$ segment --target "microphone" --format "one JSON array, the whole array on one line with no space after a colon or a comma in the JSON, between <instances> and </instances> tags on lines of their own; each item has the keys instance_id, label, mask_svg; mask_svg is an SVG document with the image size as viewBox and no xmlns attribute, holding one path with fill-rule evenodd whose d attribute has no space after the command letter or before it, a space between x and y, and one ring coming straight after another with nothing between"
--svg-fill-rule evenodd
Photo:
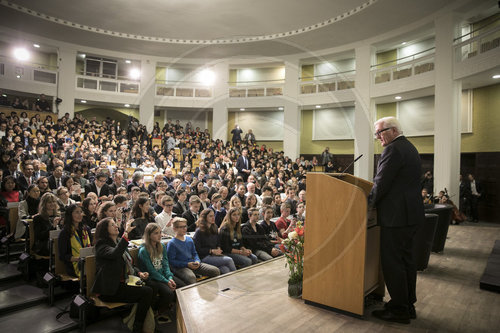
<instances>
[{"instance_id":1,"label":"microphone","mask_svg":"<svg viewBox=\"0 0 500 333\"><path fill-rule=\"evenodd\" d=\"M342 173L341 173L342 175L345 174L346 170L351 166L363 156L363 154L360 155L344 169Z\"/></svg>"}]
</instances>

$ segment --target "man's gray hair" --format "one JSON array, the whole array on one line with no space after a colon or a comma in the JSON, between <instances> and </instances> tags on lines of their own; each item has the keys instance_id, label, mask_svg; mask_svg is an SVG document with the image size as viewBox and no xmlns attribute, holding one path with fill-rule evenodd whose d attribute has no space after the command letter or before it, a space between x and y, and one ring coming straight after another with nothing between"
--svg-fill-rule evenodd
<instances>
[{"instance_id":1,"label":"man's gray hair","mask_svg":"<svg viewBox=\"0 0 500 333\"><path fill-rule=\"evenodd\" d=\"M140 179L144 178L144 173L141 171L136 171L133 173L132 180L135 182L139 181Z\"/></svg>"},{"instance_id":2,"label":"man's gray hair","mask_svg":"<svg viewBox=\"0 0 500 333\"><path fill-rule=\"evenodd\" d=\"M384 128L396 128L399 134L403 134L403 131L400 123L397 118L393 117L385 117L378 119L374 124L375 126L380 123L382 123Z\"/></svg>"}]
</instances>

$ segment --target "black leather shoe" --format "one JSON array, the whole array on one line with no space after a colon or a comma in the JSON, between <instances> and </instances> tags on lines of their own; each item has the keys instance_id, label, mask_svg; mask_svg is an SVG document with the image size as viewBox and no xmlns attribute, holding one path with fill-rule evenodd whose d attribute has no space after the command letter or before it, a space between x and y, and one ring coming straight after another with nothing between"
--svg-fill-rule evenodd
<instances>
[{"instance_id":1,"label":"black leather shoe","mask_svg":"<svg viewBox=\"0 0 500 333\"><path fill-rule=\"evenodd\" d=\"M410 323L410 319L409 315L397 314L388 309L385 309L381 310L374 310L372 313L373 316L379 319L390 322L395 322L404 324L408 324Z\"/></svg>"}]
</instances>

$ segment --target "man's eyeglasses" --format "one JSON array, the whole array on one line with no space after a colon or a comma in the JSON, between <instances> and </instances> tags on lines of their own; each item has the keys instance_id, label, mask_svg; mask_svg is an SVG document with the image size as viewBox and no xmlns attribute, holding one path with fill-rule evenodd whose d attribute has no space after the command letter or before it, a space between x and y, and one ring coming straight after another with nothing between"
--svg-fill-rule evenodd
<instances>
[{"instance_id":1,"label":"man's eyeglasses","mask_svg":"<svg viewBox=\"0 0 500 333\"><path fill-rule=\"evenodd\" d=\"M392 127L387 127L389 128L385 128L378 131L374 133L374 137L376 138L380 136L381 134L382 133L388 130L394 128Z\"/></svg>"}]
</instances>

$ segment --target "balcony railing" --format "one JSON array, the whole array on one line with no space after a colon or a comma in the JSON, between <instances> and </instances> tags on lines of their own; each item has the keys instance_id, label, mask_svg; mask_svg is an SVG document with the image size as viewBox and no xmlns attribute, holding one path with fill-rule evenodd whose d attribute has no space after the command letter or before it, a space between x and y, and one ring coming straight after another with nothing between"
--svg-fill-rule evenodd
<instances>
[{"instance_id":1,"label":"balcony railing","mask_svg":"<svg viewBox=\"0 0 500 333\"><path fill-rule=\"evenodd\" d=\"M498 23L497 19L486 26L455 39L455 51L456 61L459 62L476 57L476 56L497 48L500 46L500 25L494 25L493 23Z\"/></svg>"},{"instance_id":2,"label":"balcony railing","mask_svg":"<svg viewBox=\"0 0 500 333\"><path fill-rule=\"evenodd\" d=\"M123 78L118 76L117 79L111 78L106 75L100 75L92 73L83 73L76 76L76 87L78 88L99 91L116 93L139 94L140 85L138 81L128 80L124 77Z\"/></svg>"},{"instance_id":3,"label":"balcony railing","mask_svg":"<svg viewBox=\"0 0 500 333\"><path fill-rule=\"evenodd\" d=\"M58 68L42 64L32 63L22 63L14 61L7 57L0 56L0 75L6 78L16 79L36 82L49 84L54 85L57 83L57 69Z\"/></svg>"},{"instance_id":4,"label":"balcony railing","mask_svg":"<svg viewBox=\"0 0 500 333\"><path fill-rule=\"evenodd\" d=\"M376 84L384 83L410 77L429 72L434 70L434 58L435 48L431 48L412 55L401 58L391 61L371 66L372 70L371 69L372 82Z\"/></svg>"},{"instance_id":5,"label":"balcony railing","mask_svg":"<svg viewBox=\"0 0 500 333\"><path fill-rule=\"evenodd\" d=\"M204 85L198 82L181 81L177 82L172 81L156 80L156 96L174 97L187 98L212 98L213 94L213 88L210 86Z\"/></svg>"},{"instance_id":6,"label":"balcony railing","mask_svg":"<svg viewBox=\"0 0 500 333\"><path fill-rule=\"evenodd\" d=\"M230 86L229 91L229 98L261 97L280 96L283 96L284 80L282 79L278 79L276 80L247 81L239 81L227 82Z\"/></svg>"},{"instance_id":7,"label":"balcony railing","mask_svg":"<svg viewBox=\"0 0 500 333\"><path fill-rule=\"evenodd\" d=\"M333 73L301 78L300 87L300 94L308 94L325 93L344 90L351 89L355 87L355 70L350 70L352 71L348 71Z\"/></svg>"}]
</instances>

